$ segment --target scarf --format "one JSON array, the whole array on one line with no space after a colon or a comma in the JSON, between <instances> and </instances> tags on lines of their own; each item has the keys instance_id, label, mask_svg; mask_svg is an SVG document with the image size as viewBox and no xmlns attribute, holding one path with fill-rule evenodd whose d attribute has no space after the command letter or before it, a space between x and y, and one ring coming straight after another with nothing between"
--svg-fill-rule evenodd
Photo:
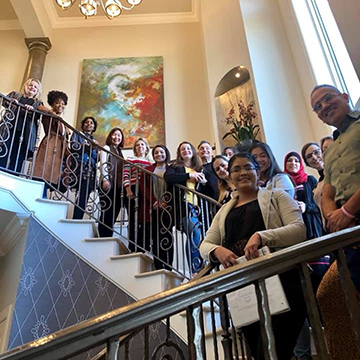
<instances>
[{"instance_id":1,"label":"scarf","mask_svg":"<svg viewBox=\"0 0 360 360\"><path fill-rule=\"evenodd\" d=\"M302 161L300 155L296 152L292 151L285 156L284 163L284 172L290 175L293 180L295 181L296 185L299 185L304 183L307 181L308 175L304 170L303 162ZM297 157L300 163L300 168L298 172L294 173L289 172L286 167L286 164L289 157L293 156Z\"/></svg>"}]
</instances>

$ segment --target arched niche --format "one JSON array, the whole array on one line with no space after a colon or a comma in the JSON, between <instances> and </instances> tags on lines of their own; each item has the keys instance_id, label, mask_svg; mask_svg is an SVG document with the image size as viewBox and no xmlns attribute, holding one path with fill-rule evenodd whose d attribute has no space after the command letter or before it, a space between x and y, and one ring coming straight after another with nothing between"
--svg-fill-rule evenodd
<instances>
[{"instance_id":1,"label":"arched niche","mask_svg":"<svg viewBox=\"0 0 360 360\"><path fill-rule=\"evenodd\" d=\"M215 103L217 123L218 136L221 152L225 146L235 146L235 141L230 137L222 140L223 135L229 131L230 127L226 124L225 120L231 108L235 108L235 113L238 114L238 109L237 102L240 100L246 105L255 100L249 71L243 66L237 66L232 69L222 78L217 86L215 93ZM259 125L259 113L255 122ZM261 136L260 132L256 139L261 140ZM256 106L255 110L258 114L257 108Z\"/></svg>"}]
</instances>

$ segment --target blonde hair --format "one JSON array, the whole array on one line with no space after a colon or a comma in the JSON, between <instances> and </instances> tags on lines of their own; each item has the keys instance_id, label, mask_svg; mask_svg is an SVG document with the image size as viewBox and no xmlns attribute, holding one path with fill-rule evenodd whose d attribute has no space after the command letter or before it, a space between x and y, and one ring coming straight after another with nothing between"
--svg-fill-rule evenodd
<instances>
[{"instance_id":1,"label":"blonde hair","mask_svg":"<svg viewBox=\"0 0 360 360\"><path fill-rule=\"evenodd\" d=\"M35 82L38 86L38 91L34 98L35 99L39 100L42 94L42 87L41 83L38 79L30 78L29 79L25 81L25 82L22 86L20 92L23 96L25 93L25 89L31 82Z\"/></svg>"},{"instance_id":2,"label":"blonde hair","mask_svg":"<svg viewBox=\"0 0 360 360\"><path fill-rule=\"evenodd\" d=\"M139 137L134 143L133 148L133 152L136 157L138 157L138 155L136 151L136 146L139 141L143 141L145 144L146 145L145 158L148 158L148 156L150 152L150 147L148 142L145 138Z\"/></svg>"}]
</instances>

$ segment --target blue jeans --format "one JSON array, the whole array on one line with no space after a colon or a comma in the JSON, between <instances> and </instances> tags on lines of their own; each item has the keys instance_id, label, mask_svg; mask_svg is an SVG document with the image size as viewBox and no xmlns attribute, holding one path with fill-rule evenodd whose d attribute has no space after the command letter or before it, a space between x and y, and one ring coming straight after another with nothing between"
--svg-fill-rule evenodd
<instances>
[{"instance_id":1,"label":"blue jeans","mask_svg":"<svg viewBox=\"0 0 360 360\"><path fill-rule=\"evenodd\" d=\"M202 268L203 262L198 249L201 241L201 232L200 228L202 225L198 217L198 214L194 205L188 203L188 217L184 217L182 221L185 234L187 235L186 252L187 257L192 273L196 273Z\"/></svg>"}]
</instances>

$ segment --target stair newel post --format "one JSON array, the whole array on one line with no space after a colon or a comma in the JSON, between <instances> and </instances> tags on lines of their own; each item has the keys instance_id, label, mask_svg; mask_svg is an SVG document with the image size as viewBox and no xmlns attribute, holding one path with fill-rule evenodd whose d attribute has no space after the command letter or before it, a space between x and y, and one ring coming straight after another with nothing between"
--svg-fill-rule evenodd
<instances>
[{"instance_id":1,"label":"stair newel post","mask_svg":"<svg viewBox=\"0 0 360 360\"><path fill-rule=\"evenodd\" d=\"M223 348L224 352L224 359L227 360L233 360L232 345L232 340L231 335L229 331L230 325L230 321L228 305L226 295L223 295L219 297L220 314L221 325L223 330L221 343L222 343Z\"/></svg>"},{"instance_id":2,"label":"stair newel post","mask_svg":"<svg viewBox=\"0 0 360 360\"><path fill-rule=\"evenodd\" d=\"M321 320L318 308L310 277L309 269L306 262L302 262L298 267L302 287L307 310L308 317L311 325L314 338L315 347L317 352L317 356L319 360L329 360L327 352L327 348L324 336L322 329Z\"/></svg>"},{"instance_id":3,"label":"stair newel post","mask_svg":"<svg viewBox=\"0 0 360 360\"><path fill-rule=\"evenodd\" d=\"M107 347L106 360L117 360L119 347L119 337L115 337L110 339L107 341Z\"/></svg>"}]
</instances>

